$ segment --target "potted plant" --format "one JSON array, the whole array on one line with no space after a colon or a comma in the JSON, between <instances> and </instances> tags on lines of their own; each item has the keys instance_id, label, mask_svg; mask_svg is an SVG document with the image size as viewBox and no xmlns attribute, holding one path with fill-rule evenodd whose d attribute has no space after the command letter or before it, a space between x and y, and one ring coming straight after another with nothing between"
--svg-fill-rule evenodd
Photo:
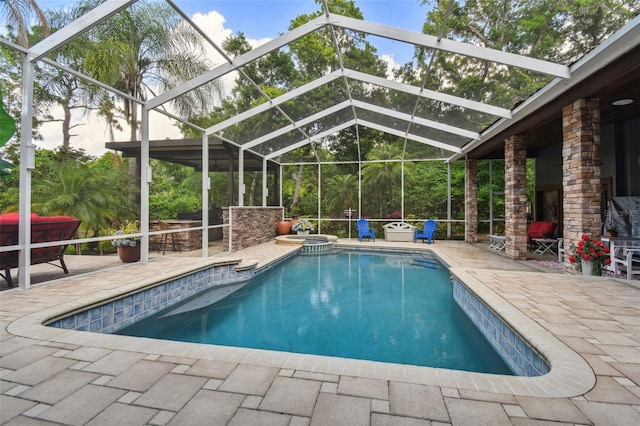
<instances>
[{"instance_id":1,"label":"potted plant","mask_svg":"<svg viewBox=\"0 0 640 426\"><path fill-rule=\"evenodd\" d=\"M616 237L617 235L617 229L614 223L607 223L605 227L605 235L608 237Z\"/></svg>"},{"instance_id":2,"label":"potted plant","mask_svg":"<svg viewBox=\"0 0 640 426\"><path fill-rule=\"evenodd\" d=\"M572 244L570 248L571 254L569 257L569 261L577 264L578 270L582 271L582 275L591 275L600 276L605 265L609 265L611 262L609 255L609 248L603 245L601 241L592 239L589 235L583 234L577 245Z\"/></svg>"},{"instance_id":3,"label":"potted plant","mask_svg":"<svg viewBox=\"0 0 640 426\"><path fill-rule=\"evenodd\" d=\"M314 229L312 224L309 220L305 219L300 219L294 224L293 225L291 229L299 235L308 235L310 231Z\"/></svg>"},{"instance_id":4,"label":"potted plant","mask_svg":"<svg viewBox=\"0 0 640 426\"><path fill-rule=\"evenodd\" d=\"M136 234L140 232L137 221L127 221L119 225L114 235L125 235L124 237L115 239L110 242L117 248L118 255L122 262L127 263L135 262L140 260L140 236L131 236L131 234Z\"/></svg>"}]
</instances>

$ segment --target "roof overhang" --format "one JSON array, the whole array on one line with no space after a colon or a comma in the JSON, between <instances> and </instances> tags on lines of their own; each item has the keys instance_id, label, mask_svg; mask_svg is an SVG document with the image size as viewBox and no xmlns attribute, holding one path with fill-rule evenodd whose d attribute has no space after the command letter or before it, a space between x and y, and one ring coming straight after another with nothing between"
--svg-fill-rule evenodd
<instances>
[{"instance_id":1,"label":"roof overhang","mask_svg":"<svg viewBox=\"0 0 640 426\"><path fill-rule=\"evenodd\" d=\"M459 159L466 155L470 158L501 158L504 154L504 142L507 137L517 134L529 134L528 147L531 152L557 142L557 137L561 137L561 133L556 135L556 140L545 137L534 137L536 132L547 133L547 127L561 128L562 108L581 98L600 98L600 112L602 126L613 122L640 118L640 48L640 16L637 16L588 54L570 66L571 79L556 78L514 109L510 120L500 119L482 133L479 141L471 141L465 146L460 154L453 155L450 160ZM631 98L636 101L625 108L616 107L610 102L622 98Z\"/></svg>"},{"instance_id":2,"label":"roof overhang","mask_svg":"<svg viewBox=\"0 0 640 426\"><path fill-rule=\"evenodd\" d=\"M168 139L164 140L149 140L149 152L150 158L191 167L198 171L202 171L202 139L185 139L181 140ZM209 172L217 171L226 172L232 170L238 171L239 157L239 148L233 144L218 138L209 138L208 144L209 150ZM120 151L124 157L130 157L139 158L141 154L141 141L128 141L124 142L108 142L104 145L108 149ZM261 157L249 151L243 151L244 171L263 171L263 161ZM268 167L272 169L277 165L273 162L268 162Z\"/></svg>"}]
</instances>

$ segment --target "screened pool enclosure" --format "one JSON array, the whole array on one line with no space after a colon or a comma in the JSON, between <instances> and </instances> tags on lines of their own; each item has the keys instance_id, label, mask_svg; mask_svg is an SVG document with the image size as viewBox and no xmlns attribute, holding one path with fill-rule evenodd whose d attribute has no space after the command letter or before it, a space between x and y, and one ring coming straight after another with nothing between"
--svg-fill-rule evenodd
<instances>
[{"instance_id":1,"label":"screened pool enclosure","mask_svg":"<svg viewBox=\"0 0 640 426\"><path fill-rule=\"evenodd\" d=\"M206 257L211 240L220 238L210 231L224 230L224 249L231 249L233 220L218 211L230 207L283 207L276 215L285 218L297 215L311 219L322 233L351 236L357 219L364 216L378 227L390 221L421 222L432 217L442 222L441 237L463 239L465 218L465 156L487 138L519 120L531 99L544 96L540 88L572 81L570 66L536 56L521 46L485 47L481 37L455 35L448 26L460 7L453 0L439 7L436 20L401 29L397 24L405 3L400 1L373 23L341 2L328 0L301 2L302 12L282 10L282 14L292 13L289 28L271 28L271 36L257 42L248 39L251 24L240 25L222 42L211 36L212 15L192 14L187 0L147 1L112 0L89 2L86 8L73 9L51 34L27 48L2 37L0 45L21 55L21 100L19 183L20 244L0 250L21 249L20 286L29 287L29 215L32 210L33 172L39 168L33 136L34 86L42 74L63 76L80 81L95 99L102 98L120 106L131 128L130 136L108 142L106 147L127 157L133 178L125 184L139 222L143 262L148 260L154 239L166 233L153 228L154 221L180 217L158 217L158 203L150 200L159 185L177 188L184 168L190 170L191 189L201 205L183 207L200 216L181 216L195 221L182 227L181 232L202 232L197 244ZM94 65L101 60L118 68L116 57L126 51L109 42L144 25L155 23L174 38L143 64L152 73L119 80ZM504 219L504 160L494 158L479 165L480 181L489 191L480 195L479 220L487 223L487 234ZM71 243L103 242L115 239L107 233L83 233ZM184 138L167 137L166 123L178 127ZM141 40L138 52L154 50L159 46ZM404 63L396 63L388 53L403 52ZM269 28L269 23L257 16L255 23ZM93 138L103 142L110 138L98 133ZM159 176L174 178L159 182Z\"/></svg>"}]
</instances>

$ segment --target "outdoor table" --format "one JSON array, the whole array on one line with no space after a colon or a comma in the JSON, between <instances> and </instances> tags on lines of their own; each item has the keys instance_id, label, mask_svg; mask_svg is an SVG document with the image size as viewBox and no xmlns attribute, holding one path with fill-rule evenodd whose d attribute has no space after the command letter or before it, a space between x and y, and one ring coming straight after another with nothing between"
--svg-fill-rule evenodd
<instances>
[{"instance_id":1,"label":"outdoor table","mask_svg":"<svg viewBox=\"0 0 640 426\"><path fill-rule=\"evenodd\" d=\"M542 254L549 253L556 255L557 251L558 239L534 238L531 239L537 246L534 253L542 255Z\"/></svg>"}]
</instances>

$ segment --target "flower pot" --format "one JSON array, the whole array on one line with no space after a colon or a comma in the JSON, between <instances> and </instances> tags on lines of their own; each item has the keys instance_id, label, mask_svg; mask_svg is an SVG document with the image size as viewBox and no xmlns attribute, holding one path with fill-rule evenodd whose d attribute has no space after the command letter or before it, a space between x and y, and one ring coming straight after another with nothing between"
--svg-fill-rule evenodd
<instances>
[{"instance_id":1,"label":"flower pot","mask_svg":"<svg viewBox=\"0 0 640 426\"><path fill-rule=\"evenodd\" d=\"M582 259L581 261L581 265L582 275L585 276L592 276L593 274L593 263L590 261L586 261Z\"/></svg>"},{"instance_id":2,"label":"flower pot","mask_svg":"<svg viewBox=\"0 0 640 426\"><path fill-rule=\"evenodd\" d=\"M309 231L308 230L306 231L297 231L297 235L309 235Z\"/></svg>"},{"instance_id":3,"label":"flower pot","mask_svg":"<svg viewBox=\"0 0 640 426\"><path fill-rule=\"evenodd\" d=\"M129 263L136 262L140 260L140 246L139 244L135 246L121 246L117 247L117 252L120 259L123 263Z\"/></svg>"},{"instance_id":4,"label":"flower pot","mask_svg":"<svg viewBox=\"0 0 640 426\"><path fill-rule=\"evenodd\" d=\"M288 221L279 221L277 227L277 231L278 235L285 235L290 233L292 224Z\"/></svg>"}]
</instances>

